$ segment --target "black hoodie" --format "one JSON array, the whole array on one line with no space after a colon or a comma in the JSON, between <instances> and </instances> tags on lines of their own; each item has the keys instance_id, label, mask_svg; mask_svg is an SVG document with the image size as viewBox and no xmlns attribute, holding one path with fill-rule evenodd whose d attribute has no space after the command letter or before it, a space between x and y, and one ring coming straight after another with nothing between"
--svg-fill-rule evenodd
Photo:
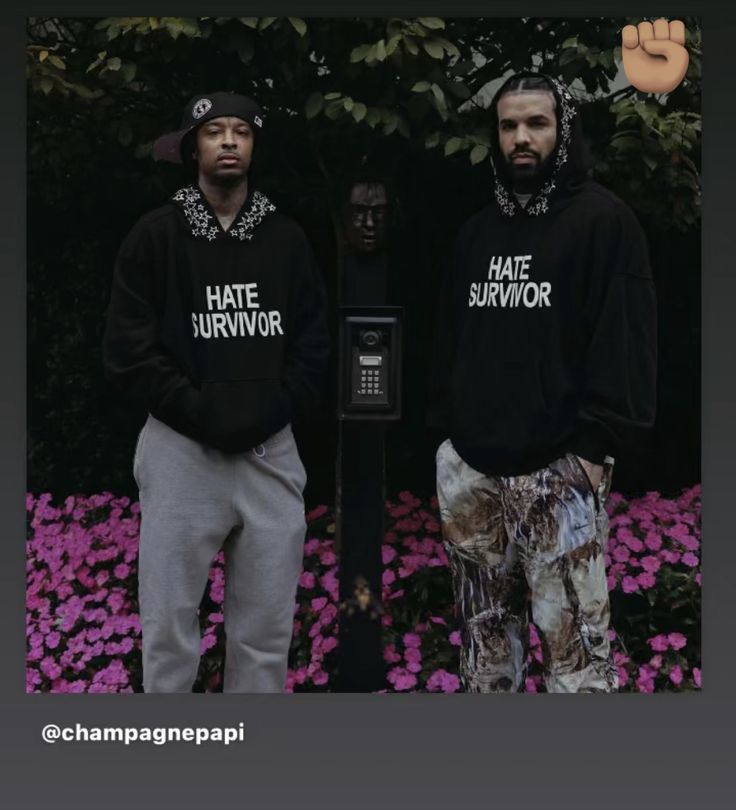
<instances>
[{"instance_id":1,"label":"black hoodie","mask_svg":"<svg viewBox=\"0 0 736 810\"><path fill-rule=\"evenodd\" d=\"M260 192L250 192L229 230L223 230L200 188L192 185L177 192L169 202L139 220L121 246L116 263L103 349L106 376L122 391L144 402L151 414L183 434L224 451L241 452L258 445L289 422L314 410L319 402L329 352L324 286L304 233Z\"/></svg>"},{"instance_id":2,"label":"black hoodie","mask_svg":"<svg viewBox=\"0 0 736 810\"><path fill-rule=\"evenodd\" d=\"M644 234L631 210L613 194L588 178L579 115L569 90L557 80L546 77L556 98L558 140L535 193L524 208L516 200L498 143L497 103L506 88L501 86L492 103L494 141L492 155L495 173L494 201L470 219L460 231L441 298L436 369L430 423L447 431L459 455L472 467L492 476L530 473L569 451L593 463L602 463L606 455L616 456L623 442L654 422L656 383L656 301Z\"/></svg>"}]
</instances>

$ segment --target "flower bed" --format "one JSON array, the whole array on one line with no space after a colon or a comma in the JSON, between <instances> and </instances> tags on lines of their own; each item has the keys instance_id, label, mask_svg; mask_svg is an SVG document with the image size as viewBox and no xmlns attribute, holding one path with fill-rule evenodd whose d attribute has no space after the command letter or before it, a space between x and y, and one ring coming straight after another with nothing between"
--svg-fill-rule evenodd
<instances>
[{"instance_id":1,"label":"flower bed","mask_svg":"<svg viewBox=\"0 0 736 810\"><path fill-rule=\"evenodd\" d=\"M132 692L141 690L140 628L136 599L136 569L139 523L139 504L105 493L88 497L72 497L55 506L50 495L28 496L29 534L27 549L27 690L35 692ZM606 555L612 611L612 640L622 691L682 691L700 688L700 486L695 486L672 500L653 492L629 502L614 492L608 503L612 531ZM388 527L383 547L384 657L388 665L386 691L460 691L457 668L460 639L455 619L447 558L442 546L436 500L426 503L409 493L401 493L397 501L387 503ZM333 549L333 516L325 505L310 511L303 572L299 580L287 691L328 691L334 672L338 609L337 558ZM195 689L202 692L221 689L224 577L222 554L217 555L210 571L208 587L200 611L203 657ZM543 691L540 642L532 625L527 691Z\"/></svg>"}]
</instances>

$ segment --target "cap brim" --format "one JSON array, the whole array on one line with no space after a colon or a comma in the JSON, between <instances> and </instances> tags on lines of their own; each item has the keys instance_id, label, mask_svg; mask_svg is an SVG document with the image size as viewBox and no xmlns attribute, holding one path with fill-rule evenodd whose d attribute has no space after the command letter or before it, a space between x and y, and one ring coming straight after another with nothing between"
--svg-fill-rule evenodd
<instances>
[{"instance_id":1,"label":"cap brim","mask_svg":"<svg viewBox=\"0 0 736 810\"><path fill-rule=\"evenodd\" d=\"M162 135L153 143L153 155L155 160L162 160L179 164L182 164L181 148L181 144L184 137L193 127Z\"/></svg>"}]
</instances>

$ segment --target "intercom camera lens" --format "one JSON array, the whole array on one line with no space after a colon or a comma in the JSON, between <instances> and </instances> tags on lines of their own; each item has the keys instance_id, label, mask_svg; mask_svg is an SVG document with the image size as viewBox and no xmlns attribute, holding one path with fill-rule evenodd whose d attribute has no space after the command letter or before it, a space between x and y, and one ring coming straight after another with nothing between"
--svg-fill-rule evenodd
<instances>
[{"instance_id":1,"label":"intercom camera lens","mask_svg":"<svg viewBox=\"0 0 736 810\"><path fill-rule=\"evenodd\" d=\"M361 333L360 337L361 345L367 348L373 348L379 346L381 342L381 337L380 333L374 330L366 330Z\"/></svg>"}]
</instances>

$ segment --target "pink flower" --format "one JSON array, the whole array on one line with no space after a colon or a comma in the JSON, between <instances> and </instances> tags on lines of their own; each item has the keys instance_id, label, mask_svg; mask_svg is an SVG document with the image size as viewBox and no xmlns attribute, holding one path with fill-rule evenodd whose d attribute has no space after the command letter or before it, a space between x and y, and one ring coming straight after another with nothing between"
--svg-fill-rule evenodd
<instances>
[{"instance_id":1,"label":"pink flower","mask_svg":"<svg viewBox=\"0 0 736 810\"><path fill-rule=\"evenodd\" d=\"M419 648L421 645L421 639L419 635L415 633L405 633L403 637L403 642L406 648Z\"/></svg>"},{"instance_id":2,"label":"pink flower","mask_svg":"<svg viewBox=\"0 0 736 810\"><path fill-rule=\"evenodd\" d=\"M458 631L452 631L449 636L449 643L453 646L460 647L462 643L461 637L461 633Z\"/></svg>"},{"instance_id":3,"label":"pink flower","mask_svg":"<svg viewBox=\"0 0 736 810\"><path fill-rule=\"evenodd\" d=\"M55 631L46 636L46 647L49 649L55 649L59 645L61 638L60 634Z\"/></svg>"},{"instance_id":4,"label":"pink flower","mask_svg":"<svg viewBox=\"0 0 736 810\"><path fill-rule=\"evenodd\" d=\"M652 551L658 551L662 546L662 539L660 535L653 531L651 531L646 534L645 543L646 547Z\"/></svg>"},{"instance_id":5,"label":"pink flower","mask_svg":"<svg viewBox=\"0 0 736 810\"><path fill-rule=\"evenodd\" d=\"M325 685L328 681L328 677L327 673L320 669L312 675L312 680L315 685Z\"/></svg>"},{"instance_id":6,"label":"pink flower","mask_svg":"<svg viewBox=\"0 0 736 810\"><path fill-rule=\"evenodd\" d=\"M430 621L435 624L446 625L446 622L444 618L435 616L431 616Z\"/></svg>"},{"instance_id":7,"label":"pink flower","mask_svg":"<svg viewBox=\"0 0 736 810\"><path fill-rule=\"evenodd\" d=\"M304 550L304 556L310 556L316 553L319 549L321 544L319 539L315 538L311 538L305 543Z\"/></svg>"},{"instance_id":8,"label":"pink flower","mask_svg":"<svg viewBox=\"0 0 736 810\"><path fill-rule=\"evenodd\" d=\"M129 576L130 572L130 566L124 563L116 565L113 571L114 575L117 579L124 580Z\"/></svg>"},{"instance_id":9,"label":"pink flower","mask_svg":"<svg viewBox=\"0 0 736 810\"><path fill-rule=\"evenodd\" d=\"M655 586L656 582L655 576L648 572L644 572L637 575L636 579L640 586L644 589L649 589Z\"/></svg>"},{"instance_id":10,"label":"pink flower","mask_svg":"<svg viewBox=\"0 0 736 810\"><path fill-rule=\"evenodd\" d=\"M538 691L536 683L533 677L527 677L525 680L525 692L530 693L537 693Z\"/></svg>"},{"instance_id":11,"label":"pink flower","mask_svg":"<svg viewBox=\"0 0 736 810\"><path fill-rule=\"evenodd\" d=\"M639 584L636 579L628 575L623 577L622 584L622 588L625 593L631 593L635 592L639 590Z\"/></svg>"},{"instance_id":12,"label":"pink flower","mask_svg":"<svg viewBox=\"0 0 736 810\"><path fill-rule=\"evenodd\" d=\"M661 567L661 563L657 557L650 555L648 555L641 558L640 562L642 567L647 573L653 574L657 572Z\"/></svg>"},{"instance_id":13,"label":"pink flower","mask_svg":"<svg viewBox=\"0 0 736 810\"><path fill-rule=\"evenodd\" d=\"M382 547L382 561L384 565L389 564L397 555L396 550L391 546L384 544Z\"/></svg>"},{"instance_id":14,"label":"pink flower","mask_svg":"<svg viewBox=\"0 0 736 810\"><path fill-rule=\"evenodd\" d=\"M684 553L681 559L683 563L689 567L697 567L699 563L698 557L690 551Z\"/></svg>"},{"instance_id":15,"label":"pink flower","mask_svg":"<svg viewBox=\"0 0 736 810\"><path fill-rule=\"evenodd\" d=\"M619 562L623 563L628 561L630 557L630 552L628 548L624 545L618 545L613 551L611 555L613 559Z\"/></svg>"},{"instance_id":16,"label":"pink flower","mask_svg":"<svg viewBox=\"0 0 736 810\"><path fill-rule=\"evenodd\" d=\"M452 674L443 669L438 669L429 676L426 683L426 689L431 692L440 691L447 693L457 692L460 688L460 681L457 675Z\"/></svg>"},{"instance_id":17,"label":"pink flower","mask_svg":"<svg viewBox=\"0 0 736 810\"><path fill-rule=\"evenodd\" d=\"M695 684L698 688L701 688L702 678L701 669L697 667L693 667L692 672L693 676L693 680Z\"/></svg>"},{"instance_id":18,"label":"pink flower","mask_svg":"<svg viewBox=\"0 0 736 810\"><path fill-rule=\"evenodd\" d=\"M388 663L397 663L401 660L401 656L396 652L395 645L389 644L384 648L383 655L384 660Z\"/></svg>"},{"instance_id":19,"label":"pink flower","mask_svg":"<svg viewBox=\"0 0 736 810\"><path fill-rule=\"evenodd\" d=\"M417 679L414 674L409 672L404 668L396 667L389 671L387 678L389 682L393 685L396 691L406 691L417 685Z\"/></svg>"},{"instance_id":20,"label":"pink flower","mask_svg":"<svg viewBox=\"0 0 736 810\"><path fill-rule=\"evenodd\" d=\"M314 575L310 572L305 571L300 575L299 580L299 586L306 589L310 589L314 588L315 584L315 579Z\"/></svg>"},{"instance_id":21,"label":"pink flower","mask_svg":"<svg viewBox=\"0 0 736 810\"><path fill-rule=\"evenodd\" d=\"M318 597L311 600L311 608L313 612L318 613L327 605L328 601L326 597Z\"/></svg>"},{"instance_id":22,"label":"pink flower","mask_svg":"<svg viewBox=\"0 0 736 810\"><path fill-rule=\"evenodd\" d=\"M672 682L674 684L679 686L683 680L683 675L681 667L679 665L675 665L671 670L669 674L669 678Z\"/></svg>"},{"instance_id":23,"label":"pink flower","mask_svg":"<svg viewBox=\"0 0 736 810\"><path fill-rule=\"evenodd\" d=\"M388 586L392 584L396 580L396 576L393 570L389 569L383 570L382 579L382 583L384 586Z\"/></svg>"},{"instance_id":24,"label":"pink flower","mask_svg":"<svg viewBox=\"0 0 736 810\"><path fill-rule=\"evenodd\" d=\"M636 682L638 690L643 693L652 693L654 690L654 679L652 671L646 666L639 667L639 675Z\"/></svg>"},{"instance_id":25,"label":"pink flower","mask_svg":"<svg viewBox=\"0 0 736 810\"><path fill-rule=\"evenodd\" d=\"M306 516L306 522L311 523L326 514L328 510L328 507L324 505L320 505L314 509L309 512Z\"/></svg>"},{"instance_id":26,"label":"pink flower","mask_svg":"<svg viewBox=\"0 0 736 810\"><path fill-rule=\"evenodd\" d=\"M404 657L405 661L410 662L416 663L421 662L422 658L420 649L411 647L405 649L404 653Z\"/></svg>"},{"instance_id":27,"label":"pink flower","mask_svg":"<svg viewBox=\"0 0 736 810\"><path fill-rule=\"evenodd\" d=\"M652 650L658 652L662 652L666 651L669 647L669 642L667 636L660 634L652 638L648 639L648 643Z\"/></svg>"},{"instance_id":28,"label":"pink flower","mask_svg":"<svg viewBox=\"0 0 736 810\"><path fill-rule=\"evenodd\" d=\"M667 640L672 649L677 650L681 649L686 646L687 642L687 638L681 633L678 632L668 633Z\"/></svg>"}]
</instances>

